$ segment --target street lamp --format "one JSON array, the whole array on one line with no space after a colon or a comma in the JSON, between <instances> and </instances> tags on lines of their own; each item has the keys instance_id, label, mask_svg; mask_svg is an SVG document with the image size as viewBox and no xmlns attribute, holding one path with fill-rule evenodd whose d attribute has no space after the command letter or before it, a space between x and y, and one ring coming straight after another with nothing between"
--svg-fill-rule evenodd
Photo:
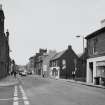
<instances>
[{"instance_id":1,"label":"street lamp","mask_svg":"<svg viewBox=\"0 0 105 105\"><path fill-rule=\"evenodd\" d=\"M85 40L84 36L77 35L76 37L78 38L82 38L83 42L83 56L82 60L83 60L82 62L83 66L83 71L85 67L84 68L84 58L85 60L84 56L85 52L84 42L84 38ZM84 77L85 73L84 75L85 71L83 74Z\"/></svg>"},{"instance_id":2,"label":"street lamp","mask_svg":"<svg viewBox=\"0 0 105 105\"><path fill-rule=\"evenodd\" d=\"M77 35L76 37L79 38L81 37L83 41L83 55L85 51L84 44L84 36Z\"/></svg>"}]
</instances>

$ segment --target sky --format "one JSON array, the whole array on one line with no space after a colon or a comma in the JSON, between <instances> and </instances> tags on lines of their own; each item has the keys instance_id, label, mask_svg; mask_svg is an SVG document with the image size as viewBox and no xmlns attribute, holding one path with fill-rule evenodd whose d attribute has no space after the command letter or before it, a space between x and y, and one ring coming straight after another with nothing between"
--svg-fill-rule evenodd
<instances>
[{"instance_id":1,"label":"sky","mask_svg":"<svg viewBox=\"0 0 105 105\"><path fill-rule=\"evenodd\" d=\"M84 37L101 27L100 21L105 18L105 0L0 0L0 5L2 3L5 16L5 31L8 27L8 29L10 33L10 38L9 40L11 52L10 53L12 59L15 59L16 63L19 64L23 65L27 63L29 58L29 57L33 56L37 52L38 52L39 48L45 48L53 50L61 51L65 49L70 45L71 45L73 50L78 54L78 53L82 53L82 48L83 44L82 37L80 38L76 38L75 36L79 35Z\"/></svg>"}]
</instances>

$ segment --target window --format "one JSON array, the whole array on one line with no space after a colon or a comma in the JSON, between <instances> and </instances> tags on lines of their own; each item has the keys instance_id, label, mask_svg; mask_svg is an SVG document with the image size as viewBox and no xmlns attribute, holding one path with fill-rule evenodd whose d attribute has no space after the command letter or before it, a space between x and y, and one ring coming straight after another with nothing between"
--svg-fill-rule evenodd
<instances>
[{"instance_id":1,"label":"window","mask_svg":"<svg viewBox=\"0 0 105 105\"><path fill-rule=\"evenodd\" d=\"M65 69L66 67L66 60L64 58L62 61L62 69Z\"/></svg>"},{"instance_id":2,"label":"window","mask_svg":"<svg viewBox=\"0 0 105 105\"><path fill-rule=\"evenodd\" d=\"M55 66L57 66L57 61L55 61Z\"/></svg>"},{"instance_id":3,"label":"window","mask_svg":"<svg viewBox=\"0 0 105 105\"><path fill-rule=\"evenodd\" d=\"M97 38L94 38L93 41L93 54L96 54L96 48L97 42Z\"/></svg>"}]
</instances>

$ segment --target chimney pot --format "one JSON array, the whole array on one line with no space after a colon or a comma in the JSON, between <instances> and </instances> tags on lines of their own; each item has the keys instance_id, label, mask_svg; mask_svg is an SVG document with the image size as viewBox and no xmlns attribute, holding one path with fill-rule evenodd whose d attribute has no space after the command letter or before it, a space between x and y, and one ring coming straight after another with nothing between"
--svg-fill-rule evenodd
<instances>
[{"instance_id":1,"label":"chimney pot","mask_svg":"<svg viewBox=\"0 0 105 105\"><path fill-rule=\"evenodd\" d=\"M68 45L68 49L71 49L73 47L70 45Z\"/></svg>"},{"instance_id":2,"label":"chimney pot","mask_svg":"<svg viewBox=\"0 0 105 105\"><path fill-rule=\"evenodd\" d=\"M101 25L102 28L105 27L105 19L104 19L102 20L101 20L100 24L101 22Z\"/></svg>"}]
</instances>

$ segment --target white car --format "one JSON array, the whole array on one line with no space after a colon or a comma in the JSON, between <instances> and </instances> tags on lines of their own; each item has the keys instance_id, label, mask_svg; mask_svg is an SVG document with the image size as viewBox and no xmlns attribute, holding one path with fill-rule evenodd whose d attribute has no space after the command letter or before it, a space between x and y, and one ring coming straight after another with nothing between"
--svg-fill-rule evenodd
<instances>
[{"instance_id":1,"label":"white car","mask_svg":"<svg viewBox=\"0 0 105 105\"><path fill-rule=\"evenodd\" d=\"M20 76L21 75L22 76L26 76L28 74L25 72L21 72Z\"/></svg>"}]
</instances>

